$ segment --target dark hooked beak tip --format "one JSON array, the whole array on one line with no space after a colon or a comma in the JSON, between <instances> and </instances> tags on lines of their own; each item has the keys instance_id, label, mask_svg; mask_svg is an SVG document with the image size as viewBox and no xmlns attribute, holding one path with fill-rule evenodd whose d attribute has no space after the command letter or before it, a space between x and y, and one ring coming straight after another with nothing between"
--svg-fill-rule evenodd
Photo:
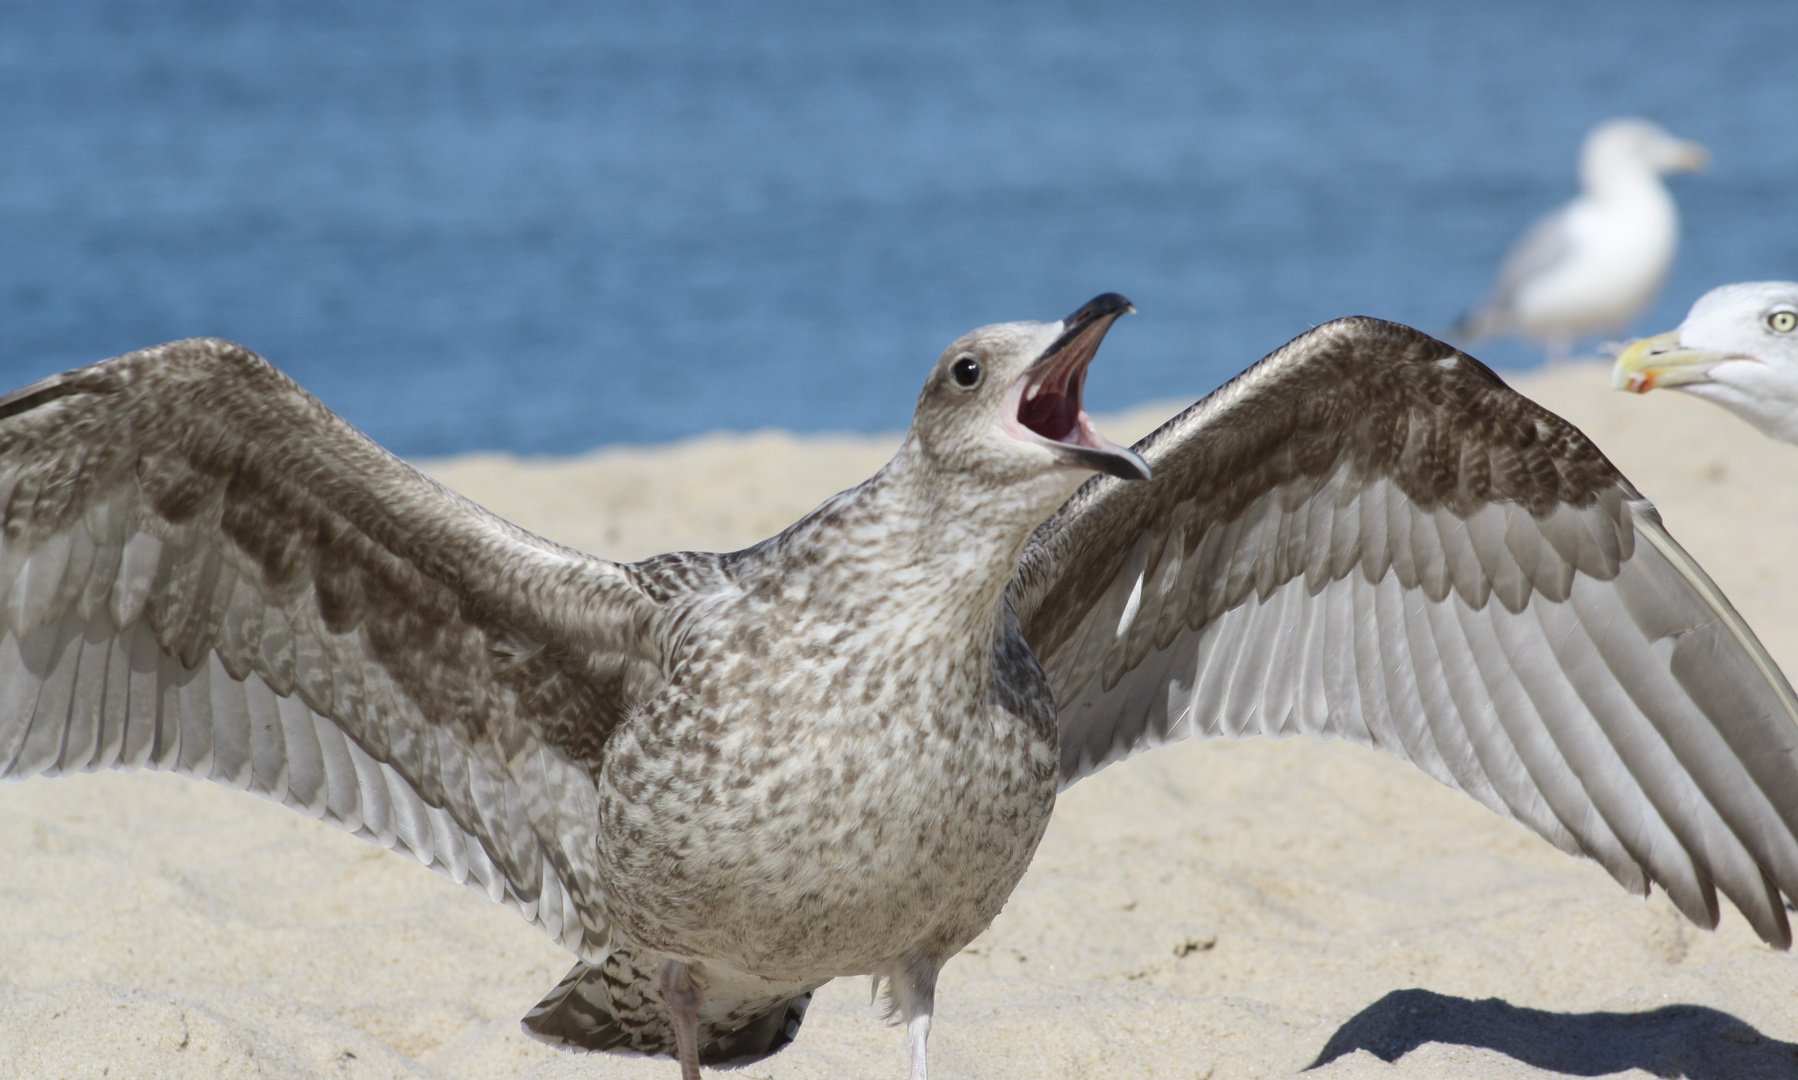
<instances>
[{"instance_id":1,"label":"dark hooked beak tip","mask_svg":"<svg viewBox=\"0 0 1798 1080\"><path fill-rule=\"evenodd\" d=\"M1117 293L1104 293L1092 299L1063 321L1069 331L1075 331L1101 318L1136 313L1135 307L1127 298Z\"/></svg>"},{"instance_id":2,"label":"dark hooked beak tip","mask_svg":"<svg viewBox=\"0 0 1798 1080\"><path fill-rule=\"evenodd\" d=\"M1128 299L1117 293L1105 293L1093 299L1062 321L1063 330L1035 363L1040 365L1055 359L1076 342L1085 341L1089 352L1096 351L1099 342L1116 318L1136 310ZM1089 337L1096 325L1097 331Z\"/></svg>"}]
</instances>

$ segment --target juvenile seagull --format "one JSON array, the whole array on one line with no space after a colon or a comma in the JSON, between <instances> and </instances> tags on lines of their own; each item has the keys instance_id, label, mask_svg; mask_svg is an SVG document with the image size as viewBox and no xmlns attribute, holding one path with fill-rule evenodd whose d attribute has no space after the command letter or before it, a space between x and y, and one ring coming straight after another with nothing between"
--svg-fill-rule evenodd
<instances>
[{"instance_id":1,"label":"juvenile seagull","mask_svg":"<svg viewBox=\"0 0 1798 1080\"><path fill-rule=\"evenodd\" d=\"M1668 172L1701 170L1709 158L1703 146L1674 138L1658 126L1643 119L1621 118L1597 125L1583 141L1580 164L1581 195L1537 222L1508 251L1486 304L1464 317L1455 334L1468 341L1510 334L1546 344L1550 361L1567 359L1575 339L1594 334L1619 334L1651 305L1662 285L1678 246L1678 209L1659 177Z\"/></svg>"},{"instance_id":2,"label":"juvenile seagull","mask_svg":"<svg viewBox=\"0 0 1798 1080\"><path fill-rule=\"evenodd\" d=\"M0 772L13 778L145 765L246 788L413 856L517 909L577 957L570 973L523 1021L533 1036L574 1048L675 1055L687 1080L704 1064L756 1060L794 1038L811 991L837 975L872 974L909 1030L913 1078L922 1078L937 971L991 922L1029 863L1060 788L1130 753L1187 736L1311 733L1381 747L1605 868L1634 893L1658 881L1692 921L1715 926L1720 888L1769 943L1790 944L1782 895L1798 896L1798 699L1747 627L1628 481L1575 428L1510 390L1480 363L1412 329L1363 317L1335 321L1294 340L1127 451L1098 435L1080 404L1089 360L1127 301L1108 293L1061 322L990 325L953 343L928 375L907 440L884 469L767 541L734 554L676 553L622 566L555 545L502 522L390 456L254 355L222 340L179 341L50 378L0 399Z\"/></svg>"},{"instance_id":3,"label":"juvenile seagull","mask_svg":"<svg viewBox=\"0 0 1798 1080\"><path fill-rule=\"evenodd\" d=\"M1720 286L1700 297L1676 330L1629 343L1614 363L1612 388L1641 394L1658 387L1674 387L1727 408L1775 439L1798 444L1798 282L1750 282Z\"/></svg>"}]
</instances>

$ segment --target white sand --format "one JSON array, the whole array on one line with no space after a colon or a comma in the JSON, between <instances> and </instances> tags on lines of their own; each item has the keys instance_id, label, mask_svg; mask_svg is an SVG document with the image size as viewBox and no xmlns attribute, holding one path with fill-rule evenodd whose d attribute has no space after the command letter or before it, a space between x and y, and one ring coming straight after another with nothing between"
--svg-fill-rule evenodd
<instances>
[{"instance_id":1,"label":"white sand","mask_svg":"<svg viewBox=\"0 0 1798 1080\"><path fill-rule=\"evenodd\" d=\"M1690 927L1661 896L1636 901L1602 874L1394 760L1341 745L1255 742L1189 745L1144 756L1083 782L1065 796L1033 868L995 926L944 970L932 1054L938 1077L1272 1077L1304 1070L1335 1037L1361 1049L1315 1071L1318 1078L1601 1075L1798 1076L1798 976L1789 957L1764 948L1732 910L1714 935ZM564 974L570 959L506 909L397 857L256 798L144 772L0 786L0 1077L674 1077L673 1063L560 1053L529 1041L516 1019ZM484 457L435 464L433 473L528 528L623 559L681 547L729 549L768 534L884 461L893 439L799 439L769 434L543 463ZM1577 366L1519 380L1522 388L1583 426L1660 505L1671 528L1715 575L1789 670L1798 650L1798 577L1787 554L1798 538L1798 449L1769 442L1717 409L1668 393L1635 398L1608 392L1601 368ZM865 979L826 987L792 1048L737 1075L782 1078L903 1076L902 1040L868 1006ZM1106 427L1132 437L1149 423L1141 415Z\"/></svg>"}]
</instances>

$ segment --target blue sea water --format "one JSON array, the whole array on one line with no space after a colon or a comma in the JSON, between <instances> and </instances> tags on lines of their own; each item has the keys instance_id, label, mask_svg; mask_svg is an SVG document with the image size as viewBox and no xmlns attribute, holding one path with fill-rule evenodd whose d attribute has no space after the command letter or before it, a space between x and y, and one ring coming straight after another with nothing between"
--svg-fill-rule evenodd
<instances>
[{"instance_id":1,"label":"blue sea water","mask_svg":"<svg viewBox=\"0 0 1798 1080\"><path fill-rule=\"evenodd\" d=\"M1088 385L1095 408L1199 395L1300 331L1342 313L1378 314L1442 333L1485 290L1495 261L1522 226L1574 192L1574 153L1585 129L1610 115L1643 114L1713 148L1712 172L1674 180L1687 231L1667 293L1639 330L1671 327L1696 294L1725 281L1798 274L1798 3L1562 4L1025 2L536 4L0 1L0 381L10 385L162 340L202 334L235 338L264 354L377 439L407 456L491 449L558 454L721 429L878 430L904 426L924 370L954 336L986 321L1059 317L1101 290L1129 294L1142 312L1115 330ZM1501 342L1474 351L1505 367L1534 362L1533 348Z\"/></svg>"}]
</instances>

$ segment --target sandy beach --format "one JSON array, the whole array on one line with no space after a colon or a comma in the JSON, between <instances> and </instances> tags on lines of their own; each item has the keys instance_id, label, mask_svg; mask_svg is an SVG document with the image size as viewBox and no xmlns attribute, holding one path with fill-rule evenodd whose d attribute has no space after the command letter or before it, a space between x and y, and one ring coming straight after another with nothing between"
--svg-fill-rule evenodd
<instances>
[{"instance_id":1,"label":"sandy beach","mask_svg":"<svg viewBox=\"0 0 1798 1080\"><path fill-rule=\"evenodd\" d=\"M1115 766L1067 792L1031 870L996 924L943 971L931 1051L938 1078L1183 1077L1228 1080L1308 1074L1322 1080L1399 1077L1683 1076L1705 1078L1798 1077L1798 965L1762 945L1732 908L1714 934L1690 926L1658 892L1645 902L1627 894L1595 865L1575 860L1401 762L1341 744L1260 741L1182 745ZM565 973L571 958L513 914L401 857L249 796L160 774L101 774L0 787L0 1075L21 1077L674 1078L673 1062L562 1053L527 1039L517 1019ZM881 464L897 440L760 433L541 462L486 455L424 464L430 473L523 526L600 555L625 560L676 548L731 549L764 537ZM1669 392L1636 397L1610 392L1605 367L1582 363L1518 378L1518 388L1580 425L1659 506L1671 530L1712 573L1787 671L1798 671L1798 448L1770 442L1719 409ZM906 1064L900 1034L883 1026L860 978L821 991L794 1046L735 1075L754 1078L901 1077ZM1176 406L1103 419L1108 434L1135 439Z\"/></svg>"}]
</instances>

